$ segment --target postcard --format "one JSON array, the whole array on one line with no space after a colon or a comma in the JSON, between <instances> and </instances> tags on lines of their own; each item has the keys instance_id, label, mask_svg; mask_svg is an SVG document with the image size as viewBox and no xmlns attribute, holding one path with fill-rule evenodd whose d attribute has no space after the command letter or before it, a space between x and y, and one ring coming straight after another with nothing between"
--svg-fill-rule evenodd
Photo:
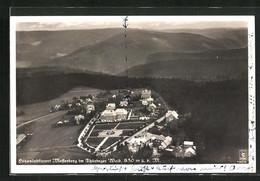
<instances>
[{"instance_id":1,"label":"postcard","mask_svg":"<svg viewBox=\"0 0 260 181\"><path fill-rule=\"evenodd\" d=\"M15 174L47 174L52 173L73 174L154 174L197 173L256 173L256 168L255 67L255 23L254 16L140 16L106 16L10 16L10 143L11 147L10 160L10 173Z\"/></svg>"}]
</instances>

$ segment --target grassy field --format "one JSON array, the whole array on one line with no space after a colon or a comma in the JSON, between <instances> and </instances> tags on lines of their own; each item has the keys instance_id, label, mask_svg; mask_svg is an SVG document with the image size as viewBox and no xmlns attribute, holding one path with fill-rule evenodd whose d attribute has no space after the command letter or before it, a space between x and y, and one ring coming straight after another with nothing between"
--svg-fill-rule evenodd
<instances>
[{"instance_id":1,"label":"grassy field","mask_svg":"<svg viewBox=\"0 0 260 181\"><path fill-rule=\"evenodd\" d=\"M84 125L79 125L64 127L59 127L55 128L51 125L55 123L63 116L58 114L57 116L29 124L25 126L20 130L26 133L34 133L31 139L26 142L22 148L17 151L17 158L27 159L38 158L45 159L57 157L58 158L74 158L83 157L83 151L80 151L80 149L76 148L77 139L80 133L79 132Z\"/></svg>"},{"instance_id":2,"label":"grassy field","mask_svg":"<svg viewBox=\"0 0 260 181\"><path fill-rule=\"evenodd\" d=\"M55 127L57 128L52 127L52 124L54 124L63 116L58 116L56 117L51 118L53 119L36 122L24 127L25 134L26 133L34 133L32 137L20 150L21 151L30 151L37 150L45 148L53 148L63 146L67 146L76 145L75 143L79 135L78 130L82 128L83 125L79 125L64 127Z\"/></svg>"},{"instance_id":3,"label":"grassy field","mask_svg":"<svg viewBox=\"0 0 260 181\"><path fill-rule=\"evenodd\" d=\"M94 95L98 94L101 90L87 87L77 87L70 90L70 91L60 96L55 99L49 101L38 103L27 105L17 106L17 111L19 111L20 113L21 110L25 112L25 114L21 116L17 117L17 124L19 124L45 115L48 114L51 107L57 105L55 104L60 104L62 100L71 102L73 97L77 97L86 95L90 94Z\"/></svg>"},{"instance_id":4,"label":"grassy field","mask_svg":"<svg viewBox=\"0 0 260 181\"><path fill-rule=\"evenodd\" d=\"M111 137L109 138L108 138L106 142L101 146L101 150L106 148L116 142L121 138L119 137Z\"/></svg>"},{"instance_id":5,"label":"grassy field","mask_svg":"<svg viewBox=\"0 0 260 181\"><path fill-rule=\"evenodd\" d=\"M129 134L134 130L132 129L130 130L124 130L122 134L119 136L129 136Z\"/></svg>"},{"instance_id":6,"label":"grassy field","mask_svg":"<svg viewBox=\"0 0 260 181\"><path fill-rule=\"evenodd\" d=\"M122 123L116 128L119 129L135 129L140 127L145 123L139 123L141 122L136 123L132 122L133 123L127 122L129 123Z\"/></svg>"},{"instance_id":7,"label":"grassy field","mask_svg":"<svg viewBox=\"0 0 260 181\"><path fill-rule=\"evenodd\" d=\"M113 123L107 124L108 123L104 124L98 124L95 126L95 130L100 129L102 130L107 129L111 129L115 127L118 123Z\"/></svg>"},{"instance_id":8,"label":"grassy field","mask_svg":"<svg viewBox=\"0 0 260 181\"><path fill-rule=\"evenodd\" d=\"M98 136L100 131L102 130L93 130L90 135L91 137L94 136Z\"/></svg>"},{"instance_id":9,"label":"grassy field","mask_svg":"<svg viewBox=\"0 0 260 181\"><path fill-rule=\"evenodd\" d=\"M93 137L89 138L88 138L86 142L88 144L91 146L96 147L101 143L104 138L103 137L101 138L97 137L91 138Z\"/></svg>"}]
</instances>

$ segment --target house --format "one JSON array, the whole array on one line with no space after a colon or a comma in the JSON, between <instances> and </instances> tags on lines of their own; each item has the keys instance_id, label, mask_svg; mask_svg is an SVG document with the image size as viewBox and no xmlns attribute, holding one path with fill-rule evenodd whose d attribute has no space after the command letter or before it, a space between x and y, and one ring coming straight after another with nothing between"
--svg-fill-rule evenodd
<instances>
[{"instance_id":1,"label":"house","mask_svg":"<svg viewBox=\"0 0 260 181\"><path fill-rule=\"evenodd\" d=\"M68 124L69 122L69 120L64 120L64 122L63 120L64 124Z\"/></svg>"},{"instance_id":2,"label":"house","mask_svg":"<svg viewBox=\"0 0 260 181\"><path fill-rule=\"evenodd\" d=\"M115 110L116 108L116 104L114 103L108 103L106 107L107 110Z\"/></svg>"},{"instance_id":3,"label":"house","mask_svg":"<svg viewBox=\"0 0 260 181\"><path fill-rule=\"evenodd\" d=\"M57 124L57 126L62 126L63 124L63 122L62 121L58 121Z\"/></svg>"},{"instance_id":4,"label":"house","mask_svg":"<svg viewBox=\"0 0 260 181\"><path fill-rule=\"evenodd\" d=\"M173 153L174 157L181 158L185 157L184 156L184 152L183 154L184 151L182 147L181 146L177 146L173 149Z\"/></svg>"},{"instance_id":5,"label":"house","mask_svg":"<svg viewBox=\"0 0 260 181\"><path fill-rule=\"evenodd\" d=\"M155 104L153 103L151 104L149 104L147 108L148 111L152 112L157 108Z\"/></svg>"},{"instance_id":6,"label":"house","mask_svg":"<svg viewBox=\"0 0 260 181\"><path fill-rule=\"evenodd\" d=\"M59 111L61 107L61 105L55 105L54 107L55 111Z\"/></svg>"},{"instance_id":7,"label":"house","mask_svg":"<svg viewBox=\"0 0 260 181\"><path fill-rule=\"evenodd\" d=\"M141 99L146 99L151 97L151 90L150 90L144 89L146 90L142 90L141 95Z\"/></svg>"},{"instance_id":8,"label":"house","mask_svg":"<svg viewBox=\"0 0 260 181\"><path fill-rule=\"evenodd\" d=\"M125 107L128 106L128 101L124 100L122 101L120 101L120 105L121 107Z\"/></svg>"},{"instance_id":9,"label":"house","mask_svg":"<svg viewBox=\"0 0 260 181\"><path fill-rule=\"evenodd\" d=\"M172 138L173 137L168 136L166 137L165 138L159 147L159 148L163 150L164 149L165 149L171 144Z\"/></svg>"},{"instance_id":10,"label":"house","mask_svg":"<svg viewBox=\"0 0 260 181\"><path fill-rule=\"evenodd\" d=\"M191 141L185 141L183 142L184 148L188 148L193 146L195 144Z\"/></svg>"},{"instance_id":11,"label":"house","mask_svg":"<svg viewBox=\"0 0 260 181\"><path fill-rule=\"evenodd\" d=\"M106 110L108 109L104 110L101 114L100 118L101 122L114 122L116 119L116 112L113 110Z\"/></svg>"},{"instance_id":12,"label":"house","mask_svg":"<svg viewBox=\"0 0 260 181\"><path fill-rule=\"evenodd\" d=\"M147 140L146 138L142 137L136 137L132 138L128 143L130 144L128 144L128 148L130 152L135 153L146 144Z\"/></svg>"},{"instance_id":13,"label":"house","mask_svg":"<svg viewBox=\"0 0 260 181\"><path fill-rule=\"evenodd\" d=\"M186 149L185 150L184 157L192 157L196 156L196 146L191 146L193 147L190 147Z\"/></svg>"},{"instance_id":14,"label":"house","mask_svg":"<svg viewBox=\"0 0 260 181\"><path fill-rule=\"evenodd\" d=\"M86 111L87 113L91 113L91 112L95 111L95 107L93 103L89 103L88 105L87 103Z\"/></svg>"},{"instance_id":15,"label":"house","mask_svg":"<svg viewBox=\"0 0 260 181\"><path fill-rule=\"evenodd\" d=\"M146 99L146 100L148 104L152 104L153 102L153 98L150 97Z\"/></svg>"},{"instance_id":16,"label":"house","mask_svg":"<svg viewBox=\"0 0 260 181\"><path fill-rule=\"evenodd\" d=\"M122 108L119 108L115 110L116 115L116 119L119 120L125 120L127 117L127 110Z\"/></svg>"},{"instance_id":17,"label":"house","mask_svg":"<svg viewBox=\"0 0 260 181\"><path fill-rule=\"evenodd\" d=\"M142 105L147 106L148 104L147 100L142 100Z\"/></svg>"},{"instance_id":18,"label":"house","mask_svg":"<svg viewBox=\"0 0 260 181\"><path fill-rule=\"evenodd\" d=\"M113 95L112 98L116 98L116 95Z\"/></svg>"},{"instance_id":19,"label":"house","mask_svg":"<svg viewBox=\"0 0 260 181\"><path fill-rule=\"evenodd\" d=\"M74 119L76 122L76 124L79 124L81 120L83 120L85 117L82 115L77 115L79 116L75 116Z\"/></svg>"},{"instance_id":20,"label":"house","mask_svg":"<svg viewBox=\"0 0 260 181\"><path fill-rule=\"evenodd\" d=\"M18 134L16 140L16 144L17 148L21 147L21 144L25 141L26 141L27 136L24 134Z\"/></svg>"},{"instance_id":21,"label":"house","mask_svg":"<svg viewBox=\"0 0 260 181\"><path fill-rule=\"evenodd\" d=\"M92 102L91 98L86 98L85 101L87 103L92 103L93 101Z\"/></svg>"},{"instance_id":22,"label":"house","mask_svg":"<svg viewBox=\"0 0 260 181\"><path fill-rule=\"evenodd\" d=\"M169 110L168 111L165 115L166 121L166 123L168 123L174 120L178 119L178 113L177 112L173 110L174 111Z\"/></svg>"}]
</instances>

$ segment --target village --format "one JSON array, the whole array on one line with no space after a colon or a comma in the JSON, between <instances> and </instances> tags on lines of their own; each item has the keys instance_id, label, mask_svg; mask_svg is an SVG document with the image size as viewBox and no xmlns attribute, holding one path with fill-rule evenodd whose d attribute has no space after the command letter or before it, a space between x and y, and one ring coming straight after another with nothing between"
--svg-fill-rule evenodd
<instances>
[{"instance_id":1,"label":"village","mask_svg":"<svg viewBox=\"0 0 260 181\"><path fill-rule=\"evenodd\" d=\"M178 114L176 110L172 110L161 97L161 96L149 89L138 89L134 90L119 90L116 92L105 91L95 95L80 96L79 98L73 97L72 102L64 101L60 104L54 105L50 110L50 114L65 110L67 113L62 118L52 125L53 129L61 129L65 126L81 125L85 125L77 140L77 146L81 149L96 156L104 158L108 158L120 152L125 151L129 158L134 157L143 152L147 152L150 158L158 158L166 154L171 157L183 159L186 158L196 157L196 147L193 141L182 139L176 141L174 134L169 134L169 129L181 120L183 121L184 116ZM31 136L20 134L17 138L17 148L20 148L27 140Z\"/></svg>"}]
</instances>

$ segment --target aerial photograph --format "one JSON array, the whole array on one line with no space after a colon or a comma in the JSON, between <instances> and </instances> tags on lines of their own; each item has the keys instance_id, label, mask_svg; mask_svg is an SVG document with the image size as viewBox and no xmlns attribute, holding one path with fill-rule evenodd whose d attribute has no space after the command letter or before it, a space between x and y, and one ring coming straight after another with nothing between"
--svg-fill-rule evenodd
<instances>
[{"instance_id":1,"label":"aerial photograph","mask_svg":"<svg viewBox=\"0 0 260 181\"><path fill-rule=\"evenodd\" d=\"M248 22L242 20L230 21L223 19L216 20L212 19L202 20L196 19L153 16L95 16L78 21L66 20L51 20L28 22L16 22L16 29L16 159L17 165L98 164L223 164L241 164L248 163L248 113Z\"/></svg>"}]
</instances>

